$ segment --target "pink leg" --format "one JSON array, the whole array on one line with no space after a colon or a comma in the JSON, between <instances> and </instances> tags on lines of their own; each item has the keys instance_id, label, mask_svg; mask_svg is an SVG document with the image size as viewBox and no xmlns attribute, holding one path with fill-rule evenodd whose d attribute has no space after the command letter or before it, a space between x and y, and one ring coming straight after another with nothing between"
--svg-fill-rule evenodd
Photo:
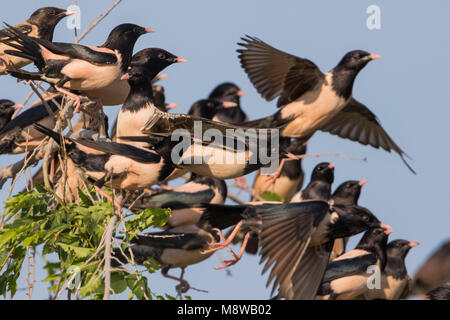
<instances>
[{"instance_id":1,"label":"pink leg","mask_svg":"<svg viewBox=\"0 0 450 320\"><path fill-rule=\"evenodd\" d=\"M163 184L161 184L159 185L161 189L169 191L175 190L177 188L173 187Z\"/></svg>"},{"instance_id":2,"label":"pink leg","mask_svg":"<svg viewBox=\"0 0 450 320\"><path fill-rule=\"evenodd\" d=\"M3 64L4 66L2 71L1 69L1 72L5 72L8 68L8 67L13 65L12 61L11 61L7 55L2 55L4 56L0 57L0 60Z\"/></svg>"},{"instance_id":3,"label":"pink leg","mask_svg":"<svg viewBox=\"0 0 450 320\"><path fill-rule=\"evenodd\" d=\"M81 98L77 95L73 93L66 89L56 86L55 85L56 90L66 95L71 99L75 101L75 108L74 113L79 113L81 110Z\"/></svg>"},{"instance_id":4,"label":"pink leg","mask_svg":"<svg viewBox=\"0 0 450 320\"><path fill-rule=\"evenodd\" d=\"M232 250L228 248L230 253L234 256L234 259L230 260L225 260L221 263L224 265L214 268L217 270L224 269L230 267L235 264L241 259L244 252L249 239L250 233L247 233L245 236L241 246L241 248L237 256Z\"/></svg>"},{"instance_id":5,"label":"pink leg","mask_svg":"<svg viewBox=\"0 0 450 320\"><path fill-rule=\"evenodd\" d=\"M281 161L279 166L276 172L272 174L267 177L266 181L269 181L271 186L273 186L274 185L276 181L280 176L286 160L284 157Z\"/></svg>"},{"instance_id":6,"label":"pink leg","mask_svg":"<svg viewBox=\"0 0 450 320\"><path fill-rule=\"evenodd\" d=\"M180 277L177 277L169 275L167 272L162 272L163 277L178 281L179 283L176 287L177 292L180 297L182 293L186 293L190 288L190 287L189 283L185 280L183 279L184 273L184 268L180 268L182 269Z\"/></svg>"},{"instance_id":7,"label":"pink leg","mask_svg":"<svg viewBox=\"0 0 450 320\"><path fill-rule=\"evenodd\" d=\"M232 241L242 226L243 222L242 219L235 227L230 235L227 240L220 242L222 243L214 243L210 245L210 249L208 249L202 252L204 254L212 253L227 247L231 244Z\"/></svg>"}]
</instances>

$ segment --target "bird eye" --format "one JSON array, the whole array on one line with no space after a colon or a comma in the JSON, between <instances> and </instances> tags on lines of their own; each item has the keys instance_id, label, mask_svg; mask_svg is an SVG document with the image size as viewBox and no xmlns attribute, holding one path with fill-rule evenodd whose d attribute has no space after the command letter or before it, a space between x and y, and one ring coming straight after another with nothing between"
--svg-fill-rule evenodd
<instances>
[{"instance_id":1,"label":"bird eye","mask_svg":"<svg viewBox=\"0 0 450 320\"><path fill-rule=\"evenodd\" d=\"M134 33L139 33L140 32L140 28L138 27L134 27L133 30Z\"/></svg>"},{"instance_id":2,"label":"bird eye","mask_svg":"<svg viewBox=\"0 0 450 320\"><path fill-rule=\"evenodd\" d=\"M51 15L55 15L56 12L53 10L52 10L48 13Z\"/></svg>"},{"instance_id":3,"label":"bird eye","mask_svg":"<svg viewBox=\"0 0 450 320\"><path fill-rule=\"evenodd\" d=\"M162 60L166 58L165 55L166 54L160 53L158 54L158 58Z\"/></svg>"}]
</instances>

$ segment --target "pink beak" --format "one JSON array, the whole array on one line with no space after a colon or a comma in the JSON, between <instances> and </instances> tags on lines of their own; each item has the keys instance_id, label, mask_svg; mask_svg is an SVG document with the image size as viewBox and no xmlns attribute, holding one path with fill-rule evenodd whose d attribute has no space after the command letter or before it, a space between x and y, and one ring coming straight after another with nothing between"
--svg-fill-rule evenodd
<instances>
[{"instance_id":1,"label":"pink beak","mask_svg":"<svg viewBox=\"0 0 450 320\"><path fill-rule=\"evenodd\" d=\"M230 108L237 107L237 103L229 101L223 101L222 104L224 108Z\"/></svg>"},{"instance_id":2,"label":"pink beak","mask_svg":"<svg viewBox=\"0 0 450 320\"><path fill-rule=\"evenodd\" d=\"M178 56L177 61L178 63L182 63L187 62L187 60L183 58L179 57Z\"/></svg>"},{"instance_id":3,"label":"pink beak","mask_svg":"<svg viewBox=\"0 0 450 320\"><path fill-rule=\"evenodd\" d=\"M152 33L156 31L150 28L145 28L146 33Z\"/></svg>"},{"instance_id":4,"label":"pink beak","mask_svg":"<svg viewBox=\"0 0 450 320\"><path fill-rule=\"evenodd\" d=\"M381 228L385 229L385 233L388 235L392 233L393 231L392 227L389 225L383 222L380 223Z\"/></svg>"},{"instance_id":5,"label":"pink beak","mask_svg":"<svg viewBox=\"0 0 450 320\"><path fill-rule=\"evenodd\" d=\"M409 245L412 249L412 247L415 247L419 245L419 242L414 241L410 241L412 242L409 242Z\"/></svg>"},{"instance_id":6,"label":"pink beak","mask_svg":"<svg viewBox=\"0 0 450 320\"><path fill-rule=\"evenodd\" d=\"M169 110L173 109L178 107L180 105L177 103L170 103L166 105L166 108Z\"/></svg>"},{"instance_id":7,"label":"pink beak","mask_svg":"<svg viewBox=\"0 0 450 320\"><path fill-rule=\"evenodd\" d=\"M370 54L371 61L372 60L380 59L382 56L378 54Z\"/></svg>"},{"instance_id":8,"label":"pink beak","mask_svg":"<svg viewBox=\"0 0 450 320\"><path fill-rule=\"evenodd\" d=\"M126 74L122 75L120 79L123 80L128 80L129 78L129 74L128 73L124 73Z\"/></svg>"},{"instance_id":9,"label":"pink beak","mask_svg":"<svg viewBox=\"0 0 450 320\"><path fill-rule=\"evenodd\" d=\"M334 169L335 165L334 167L334 164L331 163L327 166L331 169Z\"/></svg>"},{"instance_id":10,"label":"pink beak","mask_svg":"<svg viewBox=\"0 0 450 320\"><path fill-rule=\"evenodd\" d=\"M365 185L368 181L366 180L360 180L359 183L360 187L361 186Z\"/></svg>"},{"instance_id":11,"label":"pink beak","mask_svg":"<svg viewBox=\"0 0 450 320\"><path fill-rule=\"evenodd\" d=\"M168 78L170 76L167 74L160 74L156 77L158 77L158 80L160 80Z\"/></svg>"},{"instance_id":12,"label":"pink beak","mask_svg":"<svg viewBox=\"0 0 450 320\"><path fill-rule=\"evenodd\" d=\"M72 10L68 10L65 12L66 16L77 14L78 14L78 11Z\"/></svg>"},{"instance_id":13,"label":"pink beak","mask_svg":"<svg viewBox=\"0 0 450 320\"><path fill-rule=\"evenodd\" d=\"M19 110L23 108L23 105L21 104L14 104L13 107L15 110Z\"/></svg>"},{"instance_id":14,"label":"pink beak","mask_svg":"<svg viewBox=\"0 0 450 320\"><path fill-rule=\"evenodd\" d=\"M241 97L245 95L245 92L241 90L240 89L237 93L238 96Z\"/></svg>"}]
</instances>

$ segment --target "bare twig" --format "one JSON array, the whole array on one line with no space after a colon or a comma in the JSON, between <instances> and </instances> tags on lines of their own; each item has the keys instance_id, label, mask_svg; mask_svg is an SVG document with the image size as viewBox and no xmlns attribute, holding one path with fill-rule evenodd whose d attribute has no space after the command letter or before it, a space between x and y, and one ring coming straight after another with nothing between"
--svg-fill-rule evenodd
<instances>
[{"instance_id":1,"label":"bare twig","mask_svg":"<svg viewBox=\"0 0 450 320\"><path fill-rule=\"evenodd\" d=\"M299 155L292 155L290 156L298 160L309 157L323 157L334 156L356 161L365 162L367 161L367 158L358 158L345 155L346 154L327 152L329 153L311 153Z\"/></svg>"},{"instance_id":2,"label":"bare twig","mask_svg":"<svg viewBox=\"0 0 450 320\"><path fill-rule=\"evenodd\" d=\"M78 37L78 33L76 25L74 29L75 43L78 43L79 42ZM78 6L78 0L74 0L74 4L77 8Z\"/></svg>"},{"instance_id":3,"label":"bare twig","mask_svg":"<svg viewBox=\"0 0 450 320\"><path fill-rule=\"evenodd\" d=\"M75 278L77 275L77 274L75 271L70 278L69 278L65 284L57 293L55 297L55 300L58 300L60 296L65 290L65 289L69 287L69 286Z\"/></svg>"},{"instance_id":4,"label":"bare twig","mask_svg":"<svg viewBox=\"0 0 450 320\"><path fill-rule=\"evenodd\" d=\"M29 84L33 91L39 98L43 104L46 109L48 114L54 119L55 119L55 116L53 112L47 102L39 92L33 83L34 82L30 82L30 84Z\"/></svg>"},{"instance_id":5,"label":"bare twig","mask_svg":"<svg viewBox=\"0 0 450 320\"><path fill-rule=\"evenodd\" d=\"M233 201L239 204L246 204L246 202L242 200L238 197L232 193L230 192L228 192L227 195L227 197L231 199Z\"/></svg>"},{"instance_id":6,"label":"bare twig","mask_svg":"<svg viewBox=\"0 0 450 320\"><path fill-rule=\"evenodd\" d=\"M17 162L11 165L4 167L0 169L0 189L9 178L14 178L25 169L30 166L35 164L43 158L42 152L35 152L39 147L34 150L32 155L28 159L24 159ZM70 119L72 116L71 112L73 111L73 103L67 101L64 105L63 110L55 126L54 131L58 131L62 130L65 123L65 119ZM44 157L48 152L48 155L58 150L58 147L56 143L49 143L46 147ZM42 141L41 143L39 146L42 146ZM45 170L43 173L45 174Z\"/></svg>"},{"instance_id":7,"label":"bare twig","mask_svg":"<svg viewBox=\"0 0 450 320\"><path fill-rule=\"evenodd\" d=\"M29 246L28 248L27 246L27 275L26 279L27 285L28 290L27 291L28 300L31 300L31 297L33 292L35 281L35 249Z\"/></svg>"},{"instance_id":8,"label":"bare twig","mask_svg":"<svg viewBox=\"0 0 450 320\"><path fill-rule=\"evenodd\" d=\"M90 23L82 35L81 35L76 43L79 43L93 28L97 25L114 9L122 0L117 0L105 13L98 16L95 20L97 20L93 23Z\"/></svg>"},{"instance_id":9,"label":"bare twig","mask_svg":"<svg viewBox=\"0 0 450 320\"><path fill-rule=\"evenodd\" d=\"M52 153L58 148L57 143L52 139L45 147L42 167L43 171L44 184L46 188L50 190L52 189L49 181L48 174L48 161ZM73 115L73 100L68 100L70 101L65 101L65 105L57 121L53 130L57 132L61 132L64 128L67 122L69 122Z\"/></svg>"},{"instance_id":10,"label":"bare twig","mask_svg":"<svg viewBox=\"0 0 450 320\"><path fill-rule=\"evenodd\" d=\"M110 297L111 287L111 255L112 239L113 233L115 229L117 220L117 217L114 213L111 218L106 231L105 232L105 252L104 257L105 261L104 265L105 279L105 287L103 299L108 301ZM114 208L114 203L112 203L112 204Z\"/></svg>"}]
</instances>

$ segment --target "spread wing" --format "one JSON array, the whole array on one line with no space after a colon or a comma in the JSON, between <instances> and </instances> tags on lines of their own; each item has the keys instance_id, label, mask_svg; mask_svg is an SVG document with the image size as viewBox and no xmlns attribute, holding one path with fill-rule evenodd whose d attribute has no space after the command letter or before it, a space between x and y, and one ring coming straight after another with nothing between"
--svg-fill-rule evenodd
<instances>
[{"instance_id":1,"label":"spread wing","mask_svg":"<svg viewBox=\"0 0 450 320\"><path fill-rule=\"evenodd\" d=\"M313 300L317 293L317 291L320 285L329 260L332 246L332 241L319 246L313 247L308 247L303 257L294 272L290 281L289 280L285 286L280 287L280 292L279 294L284 296L288 299L301 300Z\"/></svg>"},{"instance_id":2,"label":"spread wing","mask_svg":"<svg viewBox=\"0 0 450 320\"><path fill-rule=\"evenodd\" d=\"M399 154L401 158L408 168L414 173L416 173L405 160L405 156L409 157L392 139L383 128L376 117L366 106L351 98L345 107L320 130L354 141L356 141L364 145L370 145L375 148L380 148L380 147L389 152L392 150Z\"/></svg>"},{"instance_id":3,"label":"spread wing","mask_svg":"<svg viewBox=\"0 0 450 320\"><path fill-rule=\"evenodd\" d=\"M262 273L266 272L273 264L266 286L267 286L275 279L273 286L272 293L279 286L280 295L284 297L289 297L286 293L292 284L292 277L300 262L307 251L311 238L319 223L323 218L329 209L328 203L321 201L305 201L300 203L290 203L279 206L268 206L265 212L261 212L262 224L262 230L260 234L261 254L260 264L266 261Z\"/></svg>"},{"instance_id":4,"label":"spread wing","mask_svg":"<svg viewBox=\"0 0 450 320\"><path fill-rule=\"evenodd\" d=\"M241 65L248 75L253 84L262 97L268 101L272 100L279 96L277 106L280 107L288 103L297 99L306 92L312 89L324 79L324 75L312 61L292 55L278 50L257 38L248 36L241 38L246 43L237 43L245 48L237 50Z\"/></svg>"},{"instance_id":5,"label":"spread wing","mask_svg":"<svg viewBox=\"0 0 450 320\"><path fill-rule=\"evenodd\" d=\"M234 146L234 140L241 141L247 147L250 141L260 141L267 140L270 142L272 132L277 132L274 128L266 129L252 128L236 126L202 118L183 114L172 114L161 111L153 107L153 111L148 120L141 129L144 134L168 136L173 134L176 129L179 134L187 134L195 138L198 131L203 138L205 131L211 134L213 140L215 135L219 135L219 138L225 138L226 141L214 141L214 144L230 146ZM212 142L207 140L205 135L205 139L202 139L202 143L208 145Z\"/></svg>"}]
</instances>

